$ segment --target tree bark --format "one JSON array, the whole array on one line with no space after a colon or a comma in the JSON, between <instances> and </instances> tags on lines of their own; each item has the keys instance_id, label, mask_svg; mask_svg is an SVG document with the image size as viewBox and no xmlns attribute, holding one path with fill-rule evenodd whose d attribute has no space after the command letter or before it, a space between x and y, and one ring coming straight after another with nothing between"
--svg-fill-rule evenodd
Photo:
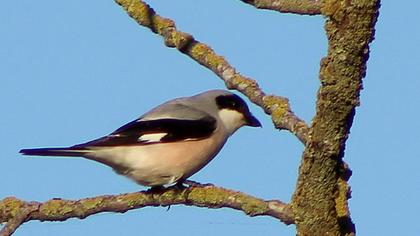
<instances>
[{"instance_id":1,"label":"tree bark","mask_svg":"<svg viewBox=\"0 0 420 236\"><path fill-rule=\"evenodd\" d=\"M362 88L362 80L366 72L366 64L369 54L369 43L373 40L374 28L378 15L379 5L379 0L355 0L351 1L343 0L326 0L321 12L328 17L325 26L328 38L328 55L321 62L320 76L321 86L318 92L316 108L316 114L309 132L309 139L302 158L296 190L293 197L292 203L298 235L355 235L355 227L350 217L347 201L350 196L350 188L346 182L350 176L350 171L342 160L344 155L345 145L352 123L356 108L359 104L359 95Z\"/></svg>"}]
</instances>

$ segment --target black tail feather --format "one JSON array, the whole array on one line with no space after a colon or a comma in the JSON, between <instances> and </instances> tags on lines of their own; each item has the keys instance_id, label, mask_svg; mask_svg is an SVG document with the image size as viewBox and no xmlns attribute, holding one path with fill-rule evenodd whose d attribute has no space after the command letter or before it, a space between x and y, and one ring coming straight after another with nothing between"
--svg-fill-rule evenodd
<instances>
[{"instance_id":1,"label":"black tail feather","mask_svg":"<svg viewBox=\"0 0 420 236\"><path fill-rule=\"evenodd\" d=\"M43 156L83 156L84 151L82 150L84 149L64 148L38 148L34 149L23 149L18 152L24 155Z\"/></svg>"}]
</instances>

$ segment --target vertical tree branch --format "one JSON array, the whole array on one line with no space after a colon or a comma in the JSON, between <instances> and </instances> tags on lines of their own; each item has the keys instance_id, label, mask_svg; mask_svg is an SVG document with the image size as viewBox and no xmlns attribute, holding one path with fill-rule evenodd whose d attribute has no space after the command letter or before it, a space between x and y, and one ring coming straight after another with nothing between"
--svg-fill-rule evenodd
<instances>
[{"instance_id":1,"label":"vertical tree branch","mask_svg":"<svg viewBox=\"0 0 420 236\"><path fill-rule=\"evenodd\" d=\"M346 182L351 173L342 161L346 142L355 112L355 108L359 103L359 94L362 87L362 80L366 72L366 64L369 54L369 43L372 41L379 8L379 0L326 0L323 9L323 14L329 17L325 25L329 43L328 54L321 62L320 76L321 86L318 92L316 113L310 132L308 144L303 154L296 190L293 197L292 206L294 211L298 235L355 235L355 230L347 206L350 188Z\"/></svg>"}]
</instances>

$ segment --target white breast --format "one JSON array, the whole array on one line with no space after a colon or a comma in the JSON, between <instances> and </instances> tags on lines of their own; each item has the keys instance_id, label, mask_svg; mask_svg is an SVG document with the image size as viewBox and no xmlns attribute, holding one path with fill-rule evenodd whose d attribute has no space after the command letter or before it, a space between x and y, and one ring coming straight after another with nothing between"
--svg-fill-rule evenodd
<instances>
[{"instance_id":1,"label":"white breast","mask_svg":"<svg viewBox=\"0 0 420 236\"><path fill-rule=\"evenodd\" d=\"M174 183L180 179L186 179L205 166L209 161L213 159L225 143L227 138L221 132L217 132L210 138L200 140L179 142L167 143L160 143L140 146L136 145L117 147L101 147L90 153L86 158L95 160L112 167L118 173L127 176L142 185L149 186L165 185Z\"/></svg>"}]
</instances>

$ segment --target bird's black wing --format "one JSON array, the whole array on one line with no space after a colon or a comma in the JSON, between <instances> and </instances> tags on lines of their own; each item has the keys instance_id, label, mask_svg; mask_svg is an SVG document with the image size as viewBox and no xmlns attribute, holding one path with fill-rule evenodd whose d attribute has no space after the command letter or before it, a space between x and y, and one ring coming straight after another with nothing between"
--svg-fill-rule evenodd
<instances>
[{"instance_id":1,"label":"bird's black wing","mask_svg":"<svg viewBox=\"0 0 420 236\"><path fill-rule=\"evenodd\" d=\"M194 120L170 118L165 118L150 120L135 120L121 127L109 135L89 142L73 146L73 148L112 146L133 145L143 145L181 141L192 140L200 140L209 137L214 132L217 127L217 120L210 116L205 116L201 118Z\"/></svg>"}]
</instances>

